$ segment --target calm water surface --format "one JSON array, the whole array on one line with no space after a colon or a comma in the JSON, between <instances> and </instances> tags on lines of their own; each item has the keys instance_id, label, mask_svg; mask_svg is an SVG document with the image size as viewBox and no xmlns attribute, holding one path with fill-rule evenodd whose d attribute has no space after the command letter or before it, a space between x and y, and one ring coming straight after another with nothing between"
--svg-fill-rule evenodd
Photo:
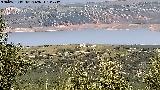
<instances>
[{"instance_id":1,"label":"calm water surface","mask_svg":"<svg viewBox=\"0 0 160 90\"><path fill-rule=\"evenodd\" d=\"M76 31L65 31L47 32L20 32L10 33L9 36L8 43L14 42L13 43L15 44L20 43L23 45L35 46L36 45L54 44L78 44L82 43L99 44L150 44L148 45L160 44L160 32L156 32L142 29L136 30L119 30L115 31L103 30L96 30L86 29L88 30Z\"/></svg>"}]
</instances>

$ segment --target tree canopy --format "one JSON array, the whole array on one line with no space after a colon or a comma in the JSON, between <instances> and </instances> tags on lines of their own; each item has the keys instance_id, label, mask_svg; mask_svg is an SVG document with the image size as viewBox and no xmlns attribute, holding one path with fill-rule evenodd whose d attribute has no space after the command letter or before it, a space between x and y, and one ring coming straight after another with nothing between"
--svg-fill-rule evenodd
<instances>
[{"instance_id":1,"label":"tree canopy","mask_svg":"<svg viewBox=\"0 0 160 90\"><path fill-rule=\"evenodd\" d=\"M3 16L3 10L1 10L0 17L0 89L3 90L7 90L11 89L11 87L13 83L16 76L21 74L25 72L27 70L28 64L27 62L24 62L23 58L20 58L22 57L18 55L18 52L21 48L11 44L7 44L6 41L7 43L7 34L8 33L4 32L5 28L5 24Z\"/></svg>"}]
</instances>

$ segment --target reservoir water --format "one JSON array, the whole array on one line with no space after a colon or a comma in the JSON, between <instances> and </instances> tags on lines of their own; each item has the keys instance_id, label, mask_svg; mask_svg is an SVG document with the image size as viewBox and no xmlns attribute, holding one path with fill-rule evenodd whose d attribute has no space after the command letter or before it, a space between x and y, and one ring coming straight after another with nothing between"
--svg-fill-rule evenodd
<instances>
[{"instance_id":1,"label":"reservoir water","mask_svg":"<svg viewBox=\"0 0 160 90\"><path fill-rule=\"evenodd\" d=\"M83 43L96 44L123 44L127 45L134 44L138 44L153 45L160 44L160 32L151 31L143 29L131 30L98 30L86 29L88 30L83 30L65 31L46 32L19 32L9 33L8 43L12 43L11 42L15 44L20 43L23 45L28 46L44 45L49 44L47 45L68 44L79 44Z\"/></svg>"}]
</instances>

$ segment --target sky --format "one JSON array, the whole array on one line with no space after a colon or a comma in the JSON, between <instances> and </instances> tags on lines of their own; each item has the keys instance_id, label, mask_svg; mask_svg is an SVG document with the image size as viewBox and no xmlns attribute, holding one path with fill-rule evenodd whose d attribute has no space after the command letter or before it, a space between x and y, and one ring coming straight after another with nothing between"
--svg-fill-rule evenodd
<instances>
[{"instance_id":1,"label":"sky","mask_svg":"<svg viewBox=\"0 0 160 90\"><path fill-rule=\"evenodd\" d=\"M107 0L59 0L60 1L60 3L85 3L85 2L103 2L103 1L107 1ZM24 3L23 4L17 4L18 1L20 1L20 0L10 0L14 2L14 4L11 4L11 3L10 4L2 3L2 2L0 2L0 8L5 8L5 7L14 6L18 7L19 5L21 8L22 6L30 5L31 3L30 4L28 3L28 4ZM23 0L23 1L58 1L58 0ZM38 4L33 4L33 5L38 5ZM3 0L0 0L0 1L3 1ZM4 1L5 1L5 0ZM22 0L21 1L22 1Z\"/></svg>"}]
</instances>

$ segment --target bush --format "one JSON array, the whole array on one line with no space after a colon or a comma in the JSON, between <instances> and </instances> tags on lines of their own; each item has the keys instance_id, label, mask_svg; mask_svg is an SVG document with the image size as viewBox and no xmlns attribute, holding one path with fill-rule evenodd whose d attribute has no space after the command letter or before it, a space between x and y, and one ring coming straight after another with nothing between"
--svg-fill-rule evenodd
<instances>
[{"instance_id":1,"label":"bush","mask_svg":"<svg viewBox=\"0 0 160 90\"><path fill-rule=\"evenodd\" d=\"M122 75L121 68L121 64L112 58L108 57L109 58L103 57L102 57L97 61L100 63L94 64L85 64L90 60L83 61L79 61L78 59L74 65L69 68L68 67L67 73L68 71L69 76L68 80L65 85L65 90L130 90L131 88L131 87L128 80ZM87 67L90 66L92 67Z\"/></svg>"},{"instance_id":2,"label":"bush","mask_svg":"<svg viewBox=\"0 0 160 90\"><path fill-rule=\"evenodd\" d=\"M160 56L159 55L155 55L155 56L151 58L151 60L149 64L149 69L144 78L144 82L148 85L145 87L149 90L160 90Z\"/></svg>"}]
</instances>

